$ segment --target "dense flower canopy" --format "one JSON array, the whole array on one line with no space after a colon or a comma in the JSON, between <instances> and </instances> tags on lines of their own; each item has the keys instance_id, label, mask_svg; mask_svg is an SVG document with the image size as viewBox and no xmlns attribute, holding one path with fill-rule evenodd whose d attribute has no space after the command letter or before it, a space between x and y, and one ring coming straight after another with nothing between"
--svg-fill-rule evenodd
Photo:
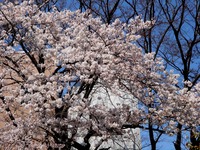
<instances>
[{"instance_id":1,"label":"dense flower canopy","mask_svg":"<svg viewBox=\"0 0 200 150\"><path fill-rule=\"evenodd\" d=\"M118 20L109 25L104 23L98 18L93 18L89 11L84 13L67 11L60 11L44 12L39 10L37 5L32 4L32 2L25 1L19 5L8 3L0 6L0 67L1 71L0 76L0 100L2 118L10 117L3 120L3 124L0 130L0 143L5 145L7 144L19 148L27 147L30 148L53 147L57 144L61 146L69 146L77 148L85 145L89 146L89 140L90 136L99 136L103 139L98 142L102 142L110 137L113 133L122 134L125 132L122 128L132 124L138 127L146 123L146 120L151 119L153 125L163 126L165 132L175 134L177 122L186 125L184 129L194 127L200 124L199 116L200 100L199 95L200 85L193 86L191 92L186 89L180 90L176 85L178 81L178 75L166 71L162 63L162 59L154 59L154 53L143 54L141 49L136 45L135 41L139 38L140 30L151 27L152 22L143 22L140 17L130 20L128 24L122 23ZM102 96L100 93L103 91L109 91L106 95L108 98L111 93L123 98L111 107L101 103ZM123 99L124 93L129 95L140 104L138 109L133 109L131 104L126 104ZM78 137L83 137L83 141L86 145L77 142ZM186 85L190 86L189 81Z\"/></svg>"}]
</instances>

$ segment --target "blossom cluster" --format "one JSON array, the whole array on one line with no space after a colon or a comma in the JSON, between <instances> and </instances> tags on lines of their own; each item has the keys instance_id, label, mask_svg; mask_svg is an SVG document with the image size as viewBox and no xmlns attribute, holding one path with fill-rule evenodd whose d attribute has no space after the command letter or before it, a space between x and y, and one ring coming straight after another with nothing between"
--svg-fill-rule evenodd
<instances>
[{"instance_id":1,"label":"blossom cluster","mask_svg":"<svg viewBox=\"0 0 200 150\"><path fill-rule=\"evenodd\" d=\"M113 134L125 134L121 127L125 124L144 124L150 117L152 120L152 124L160 126L165 125L166 131L170 132L175 130L177 122L189 127L194 127L200 123L199 116L199 107L200 103L199 94L200 87L198 83L191 91L177 89L176 85L178 81L178 75L166 71L162 63L162 59L154 59L154 53L143 54L141 49L137 46L136 41L140 36L139 31L152 25L152 22L143 22L139 17L132 20L127 24L121 22L117 20L110 24L105 24L98 18L93 18L89 12L81 13L79 11L73 12L67 10L61 11L44 12L39 10L37 6L30 1L25 1L16 6L12 3L8 3L0 6L0 67L1 71L0 78L0 101L3 124L1 128L0 141L1 145L10 144L20 149L25 147L30 148L43 148L61 146L71 142L71 146L75 146L75 142L82 136L86 145L88 141L84 137L90 132L97 136L101 137L104 141ZM101 102L102 98L105 101L115 101L112 107ZM131 98L130 103L124 103L125 100L124 93L128 94ZM122 98L118 101L109 98L113 95ZM102 91L109 91L102 97ZM136 109L138 101L141 105ZM64 133L66 134L65 140L63 141Z\"/></svg>"}]
</instances>

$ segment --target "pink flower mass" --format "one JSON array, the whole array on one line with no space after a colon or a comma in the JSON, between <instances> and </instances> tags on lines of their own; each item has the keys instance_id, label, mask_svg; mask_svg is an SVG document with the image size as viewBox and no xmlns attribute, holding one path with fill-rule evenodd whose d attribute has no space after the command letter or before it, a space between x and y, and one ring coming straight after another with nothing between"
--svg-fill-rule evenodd
<instances>
[{"instance_id":1,"label":"pink flower mass","mask_svg":"<svg viewBox=\"0 0 200 150\"><path fill-rule=\"evenodd\" d=\"M0 6L0 101L0 145L4 148L8 146L17 149L46 149L59 147L65 149L75 148L81 150L89 150L92 146L98 149L102 143L108 140L111 136L117 134L122 135L126 133L128 128L145 128L147 121L151 120L151 125L162 128L163 133L171 135L178 133L177 124L179 123L184 126L182 130L193 129L200 124L200 85L199 83L192 87L190 91L185 88L181 89L177 87L178 79L178 75L166 70L160 58L154 59L154 53L144 54L136 42L142 35L139 34L141 30L150 28L154 24L153 20L145 22L138 17L131 20L126 24L117 19L112 24L106 24L102 22L100 18L94 18L89 11L82 13L79 11L72 12L67 10L61 11L54 10L50 12L39 11L38 6L29 1L25 1L16 6L12 3L8 3ZM111 107L100 101L108 100L111 95L121 97L120 101L114 103ZM125 103L124 92L132 98L132 103ZM98 137L98 142L91 146L91 137ZM102 91L108 91L107 93L102 96ZM189 81L186 85L190 86Z\"/></svg>"}]
</instances>

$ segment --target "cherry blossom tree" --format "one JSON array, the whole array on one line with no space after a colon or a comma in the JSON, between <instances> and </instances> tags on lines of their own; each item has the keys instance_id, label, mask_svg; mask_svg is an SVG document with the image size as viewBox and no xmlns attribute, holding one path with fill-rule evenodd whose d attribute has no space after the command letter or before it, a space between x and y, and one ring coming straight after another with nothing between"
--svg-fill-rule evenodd
<instances>
[{"instance_id":1,"label":"cherry blossom tree","mask_svg":"<svg viewBox=\"0 0 200 150\"><path fill-rule=\"evenodd\" d=\"M161 56L164 60L164 62L167 68L173 68L176 72L180 74L180 77L178 85L181 88L187 87L189 91L194 86L199 82L200 77L199 72L199 60L200 24L200 4L198 0L180 0L166 1L160 0L156 1L152 0L104 0L100 1L96 0L76 0L76 2L73 2L75 8L84 11L90 9L94 16L100 16L104 22L109 23L113 21L117 18L125 22L127 22L132 18L139 15L145 20L155 20L154 24L151 28L147 29L141 31L143 36L137 42L142 48L145 53L155 52L154 57ZM186 140L190 140L191 146L199 146L200 140L199 142L197 137L195 140L191 129L191 134L190 139L184 137L184 132L182 132L182 125L178 123L179 132L177 135L176 140L173 142L175 149L180 150L182 145L186 145ZM151 146L155 144L157 140L156 134L150 134L149 132ZM191 82L192 86L188 87L182 80ZM71 6L70 5L66 3L67 6Z\"/></svg>"},{"instance_id":2,"label":"cherry blossom tree","mask_svg":"<svg viewBox=\"0 0 200 150\"><path fill-rule=\"evenodd\" d=\"M154 58L154 53L144 54L141 48L136 45L136 41L140 38L140 31L151 27L155 23L152 21L143 22L139 17L129 20L128 23L123 23L118 19L109 24L105 23L99 18L93 18L89 11L82 13L79 11L72 12L67 10L59 11L55 7L49 12L42 11L39 6L32 1L25 1L19 4L9 3L5 3L0 6L0 67L1 71L0 78L1 129L0 140L2 147L7 146L20 149L70 149L75 148L81 150L108 148L101 145L114 135L121 135L125 134L127 128L141 128L149 131L151 133L156 132L160 133L157 139L163 134L177 134L179 131L176 124L181 124L183 130L193 129L200 124L199 115L200 97L199 99L200 84L193 85L188 81L184 83L187 87L191 87L191 91L184 87L181 91L177 86L178 80L178 76L171 71L167 72L160 58ZM122 97L120 103L113 107L109 107L99 102L106 97L101 97L102 88L109 92L105 95L108 97L112 94ZM131 108L132 104L125 104L123 95L125 92L140 103L137 109ZM93 145L92 137L98 137ZM151 147L156 150L156 144Z\"/></svg>"}]
</instances>

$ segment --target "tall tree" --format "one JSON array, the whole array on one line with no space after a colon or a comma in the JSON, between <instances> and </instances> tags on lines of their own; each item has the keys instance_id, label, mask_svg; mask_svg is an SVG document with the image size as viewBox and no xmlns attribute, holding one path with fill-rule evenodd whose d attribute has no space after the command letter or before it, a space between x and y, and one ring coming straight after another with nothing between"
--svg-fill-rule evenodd
<instances>
[{"instance_id":1,"label":"tall tree","mask_svg":"<svg viewBox=\"0 0 200 150\"><path fill-rule=\"evenodd\" d=\"M199 72L200 66L199 58L200 56L199 50L200 46L200 4L198 0L191 0L193 1L185 0L164 1L158 0L159 1L151 0L123 0L117 1L107 0L103 1L87 0L78 0L81 10L86 9L90 9L94 16L100 16L104 22L109 23L117 17L118 18L125 22L129 22L130 19L139 16L145 21L148 20L154 20L155 22L152 28L141 31L142 37L137 42L143 49L145 53L155 52L154 58L158 56L164 58L167 69L173 69L180 74L182 80L191 82L190 86L181 82L181 80L177 85L180 89L186 87L189 91L195 85L199 82L200 74ZM178 123L178 127L180 131L177 135L177 138L174 146L177 149L181 149L181 136L182 125ZM151 144L154 148L155 142L153 133L149 133L151 141ZM194 136L191 136L191 144L195 146L199 145L199 142L192 138Z\"/></svg>"},{"instance_id":2,"label":"tall tree","mask_svg":"<svg viewBox=\"0 0 200 150\"><path fill-rule=\"evenodd\" d=\"M80 89L71 93L70 100L74 96L76 92L85 99L90 99L97 83L101 83L119 96L119 91L127 92L134 97L137 98L142 109L131 114L132 118L126 119L129 121L119 124L123 128L142 128L148 130L152 149L156 149L156 144L164 133L177 134L177 139L175 145L175 149L181 149L182 135L182 131L187 130L193 131L200 120L194 118L199 112L197 107L199 99L198 95L199 69L199 1L176 0L174 1L132 0L121 0L117 1L109 0L98 1L92 0L78 0L74 2L58 0L49 0L47 1L34 1L35 5L28 5L28 9L24 9L23 5L26 6L26 1L14 7L12 4L6 4L2 6L1 16L3 21L2 26L1 38L4 45L1 58L3 63L2 69L9 68L13 70L2 74L2 81L9 80L9 84L18 84L25 97L38 93L39 90L31 90L32 85L48 89L50 87L42 87L48 82L54 84L59 83L60 90L56 92L61 93L50 97L51 100L57 100L58 106L52 108L54 114L56 119L67 118L71 105L62 103L63 95L61 87L65 87L66 82L70 84L81 83ZM63 8L69 8L74 10L78 8L83 12L89 9L86 14L74 19L71 14L71 20L64 15L68 20L63 20L59 17L55 19L52 15L44 12L55 11L55 7L59 12L54 13L63 16ZM115 52L111 53L110 59L116 59L115 65L109 63L109 59L103 55L103 58L99 57L93 60L98 62L93 64L91 60L96 54L90 54L90 51L99 51L104 48L110 50L115 49L115 43L121 43L122 41L126 43L118 45ZM68 131L64 133L45 128L40 128L45 131L46 137L46 145L52 141L47 138L52 137L58 145L60 139L66 143L66 137L69 137ZM158 56L162 57L167 68L174 68L184 81L184 83L175 81L176 76L166 72L162 73L164 68L159 62ZM91 12L94 17L101 17L102 21L97 20L91 23L83 23L77 20L86 17L85 21ZM94 135L93 128L91 127L85 135L84 141L88 149L90 137ZM4 108L13 122L13 126L19 126L16 122L10 106ZM28 20L25 21L18 17L12 18L11 13L5 8L16 8L14 13L19 14ZM144 57L133 50L133 43L140 46L146 54ZM105 67L109 76L101 68L99 72L102 76L95 72L98 65L108 60ZM193 147L199 144L198 138L196 138L195 133L191 132L191 143ZM141 28L142 22L139 18L143 18L144 21L149 20L150 28ZM12 103L13 99L8 97L4 98L6 91L2 99L3 105L8 105L8 100ZM80 128L72 125L74 130L70 133L75 137ZM60 79L60 75L67 74L70 79L74 76L74 80L64 79ZM99 43L101 48L88 48L87 45L94 47L93 42ZM69 148L74 141L70 138L65 146ZM139 40L137 36L129 37L129 33L142 35ZM16 49L25 52L16 57ZM87 56L88 59L79 58L75 59L78 54L83 56ZM36 113L46 100L40 104L37 104ZM128 23L127 25L114 20L119 17L121 21ZM11 48L7 57L4 57L4 52ZM64 39L65 44L60 43L66 35L71 39ZM30 69L23 65L27 63L32 64ZM32 71L41 74L36 76L31 74ZM66 130L65 126L59 125L61 130ZM130 19L139 15L135 22ZM117 80L118 85L113 87L113 82ZM1 88L5 91L6 87L3 82ZM21 6L25 12L18 13ZM55 71L50 72L51 76L47 73L50 68ZM83 148L75 142L76 148ZM35 12L28 16L31 9ZM54 91L59 85L55 84L56 88L49 91ZM102 54L110 54L110 52L102 52ZM85 116L81 112L79 118ZM187 113L191 115L192 121L187 115ZM93 27L103 24L103 27ZM42 73L48 74L48 76L42 76ZM71 28L76 31L67 31ZM27 61L22 63L22 58ZM83 67L78 66L83 62ZM69 23L75 24L69 27ZM28 71L22 71L25 67ZM182 93L178 97L176 93ZM41 118L45 118L45 112L43 115ZM52 20L56 23L51 25ZM42 119L36 120L40 123ZM69 59L70 55L74 60ZM47 80L52 76L51 81ZM62 34L66 30L65 36ZM95 38L100 39L95 42ZM73 54L69 49L73 49ZM84 53L79 50L84 49ZM52 64L57 59L56 64ZM77 74L77 69L81 70ZM39 97L44 94L39 93ZM88 69L89 65L93 68ZM60 56L66 56L65 59ZM41 108L43 111L47 108ZM61 19L61 23L57 20ZM76 22L80 24L76 26ZM16 101L20 100L16 97ZM127 109L123 110L127 113ZM43 49L48 50L43 52ZM132 43L130 47L129 42ZM25 105L24 100L22 104ZM96 123L100 122L98 119Z\"/></svg>"}]
</instances>

